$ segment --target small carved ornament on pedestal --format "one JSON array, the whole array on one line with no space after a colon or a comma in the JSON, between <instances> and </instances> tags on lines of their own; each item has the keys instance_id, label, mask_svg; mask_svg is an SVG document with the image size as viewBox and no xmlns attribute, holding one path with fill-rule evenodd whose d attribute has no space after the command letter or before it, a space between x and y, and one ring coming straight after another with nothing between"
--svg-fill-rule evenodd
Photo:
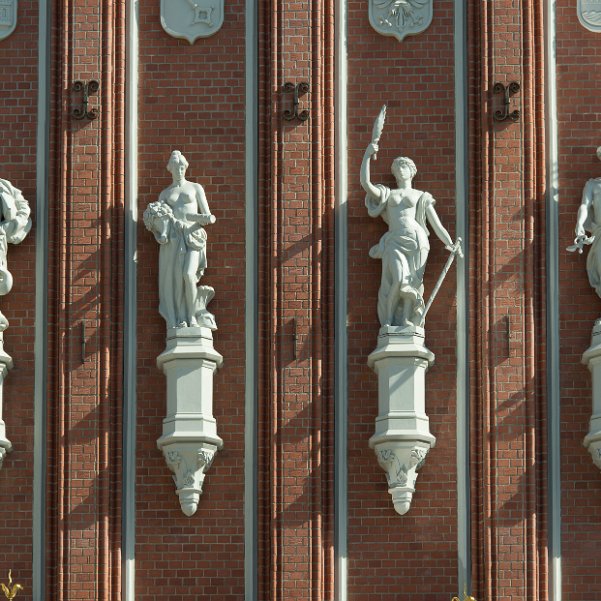
<instances>
[{"instance_id":1,"label":"small carved ornament on pedestal","mask_svg":"<svg viewBox=\"0 0 601 601\"><path fill-rule=\"evenodd\" d=\"M7 266L8 243L15 244L22 242L31 229L32 223L30 219L30 207L19 189L15 188L9 181L0 178L0 297L7 294L11 291L13 284L13 278ZM0 468L6 455L13 448L6 435L6 425L3 419L3 383L9 371L13 366L13 359L4 351L4 331L10 326L7 319L0 311Z\"/></svg>"},{"instance_id":2,"label":"small carved ornament on pedestal","mask_svg":"<svg viewBox=\"0 0 601 601\"><path fill-rule=\"evenodd\" d=\"M158 201L151 203L144 213L144 223L159 244L159 310L167 325L166 350L157 357L157 365L164 372L167 382L167 414L163 422L163 432L157 443L173 476L182 511L189 517L197 511L206 473L210 468L217 450L222 448L224 442L217 434L216 420L213 416L213 375L223 362L223 357L214 349L212 332L217 329L215 318L206 308L214 295L213 288L198 284L207 266L206 233L202 226L214 223L203 188L198 184L187 181L185 177L188 162L180 151L173 151L167 166L173 177L173 183L160 194Z\"/></svg>"},{"instance_id":3,"label":"small carved ornament on pedestal","mask_svg":"<svg viewBox=\"0 0 601 601\"><path fill-rule=\"evenodd\" d=\"M453 597L451 601L477 601L475 598L467 593L467 588L464 588L463 597L464 598L460 599L457 596Z\"/></svg>"},{"instance_id":4,"label":"small carved ornament on pedestal","mask_svg":"<svg viewBox=\"0 0 601 601\"><path fill-rule=\"evenodd\" d=\"M590 285L601 298L601 177L588 180L584 186L581 201L577 215L574 244L566 248L570 252L576 252L582 254L585 246L590 246L586 262L586 268ZM592 415L590 419L589 432L585 437L583 443L590 453L596 466L601 470L601 318L596 320L592 328L591 345L584 353L582 357L582 362L587 365L592 375ZM596 151L597 156L601 161L601 146Z\"/></svg>"},{"instance_id":5,"label":"small carved ornament on pedestal","mask_svg":"<svg viewBox=\"0 0 601 601\"><path fill-rule=\"evenodd\" d=\"M377 157L379 139L382 133L386 111L384 106L375 122L371 142L365 153L361 169L361 184L366 192L365 202L370 217L381 217L388 226L388 230L370 251L370 256L382 262L381 282L378 295L377 310L380 323L377 346L368 359L368 365L378 374L378 416L376 420L376 431L368 443L375 451L379 464L385 471L395 510L403 516L409 510L415 490L417 475L436 439L429 431L429 420L425 411L425 373L434 360L434 354L425 347L425 317L456 255L462 256L460 239L454 242L442 224L434 208L435 202L430 194L413 188L412 181L417 171L414 162L405 156L393 160L392 173L396 180L396 188L372 184L370 173L370 162ZM430 246L428 224L451 253L428 302L424 301L423 278Z\"/></svg>"}]
</instances>

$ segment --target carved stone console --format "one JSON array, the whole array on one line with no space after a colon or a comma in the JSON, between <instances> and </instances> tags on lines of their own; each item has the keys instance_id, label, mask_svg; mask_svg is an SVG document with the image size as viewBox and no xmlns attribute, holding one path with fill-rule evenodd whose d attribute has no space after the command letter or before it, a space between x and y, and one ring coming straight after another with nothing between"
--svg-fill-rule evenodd
<instances>
[{"instance_id":1,"label":"carved stone console","mask_svg":"<svg viewBox=\"0 0 601 601\"><path fill-rule=\"evenodd\" d=\"M591 346L584 353L582 359L583 363L587 365L592 375L592 401L593 409L589 424L589 432L584 439L583 443L590 453L596 466L601 470L601 319L597 319L593 327Z\"/></svg>"},{"instance_id":2,"label":"carved stone console","mask_svg":"<svg viewBox=\"0 0 601 601\"><path fill-rule=\"evenodd\" d=\"M213 375L223 362L223 358L213 347L212 331L206 327L189 327L168 330L167 348L157 359L157 363L167 378L167 414L163 422L163 434L157 441L158 448L162 451L168 466L174 474L174 480L182 511L189 517L197 510L205 476L212 463L215 453L223 447L223 441L217 434L216 420L213 416Z\"/></svg>"},{"instance_id":3,"label":"carved stone console","mask_svg":"<svg viewBox=\"0 0 601 601\"><path fill-rule=\"evenodd\" d=\"M402 516L409 510L415 489L417 473L423 464L428 452L435 444L436 439L429 431L429 420L425 412L425 375L428 368L434 361L434 354L424 346L424 329L416 326L383 326L380 330L377 347L368 357L368 364L378 375L378 403L379 407L375 433L368 443L375 451L379 464L385 471L395 510Z\"/></svg>"}]
</instances>

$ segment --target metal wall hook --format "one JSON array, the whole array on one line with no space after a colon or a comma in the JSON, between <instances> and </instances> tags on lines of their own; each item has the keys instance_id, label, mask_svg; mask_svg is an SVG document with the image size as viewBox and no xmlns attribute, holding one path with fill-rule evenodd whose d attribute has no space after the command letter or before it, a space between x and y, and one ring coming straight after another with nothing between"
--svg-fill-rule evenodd
<instances>
[{"instance_id":1,"label":"metal wall hook","mask_svg":"<svg viewBox=\"0 0 601 601\"><path fill-rule=\"evenodd\" d=\"M98 115L98 110L95 108L88 111L89 95L96 93L99 89L99 82L95 80L91 80L85 84L82 80L78 80L73 83L72 90L74 94L81 94L81 101L79 106L73 106L71 113L73 118L79 120L86 118L86 117L91 120L96 119Z\"/></svg>"},{"instance_id":2,"label":"metal wall hook","mask_svg":"<svg viewBox=\"0 0 601 601\"><path fill-rule=\"evenodd\" d=\"M283 89L286 93L293 92L293 106L292 110L286 109L283 113L284 120L293 121L295 118L302 122L306 121L309 117L309 110L304 110L299 113L299 96L306 94L309 90L309 84L306 82L302 82L295 85L291 82L285 82Z\"/></svg>"},{"instance_id":3,"label":"metal wall hook","mask_svg":"<svg viewBox=\"0 0 601 601\"><path fill-rule=\"evenodd\" d=\"M510 113L509 110L511 101L510 97L517 93L520 89L520 83L513 81L507 87L501 83L495 83L493 89L493 94L503 94L503 110L496 110L493 114L493 119L500 122L508 119L515 122L519 120L520 115L520 111L516 109Z\"/></svg>"}]
</instances>

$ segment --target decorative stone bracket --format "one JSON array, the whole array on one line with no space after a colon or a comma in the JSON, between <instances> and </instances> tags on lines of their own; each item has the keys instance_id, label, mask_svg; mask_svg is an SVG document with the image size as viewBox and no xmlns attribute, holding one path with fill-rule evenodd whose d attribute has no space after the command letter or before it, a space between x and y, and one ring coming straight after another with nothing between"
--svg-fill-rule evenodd
<instances>
[{"instance_id":1,"label":"decorative stone bracket","mask_svg":"<svg viewBox=\"0 0 601 601\"><path fill-rule=\"evenodd\" d=\"M395 510L401 515L408 513L413 497L418 471L424 463L427 453L435 444L436 438L429 432L429 420L425 412L425 373L434 360L434 354L424 346L424 330L420 327L383 326L380 330L377 347L368 357L368 364L378 375L379 408L375 432L368 444L374 449L380 465L385 471Z\"/></svg>"},{"instance_id":2,"label":"decorative stone bracket","mask_svg":"<svg viewBox=\"0 0 601 601\"><path fill-rule=\"evenodd\" d=\"M223 447L223 441L217 434L216 421L212 414L213 400L213 374L223 364L223 358L213 347L212 330L206 327L186 327L182 328L171 328L168 332L166 349L157 359L157 363L167 377L167 415L163 421L163 434L157 441L158 448L162 451L169 469L174 473L173 477L182 510L187 517L193 515L197 509L206 473L210 467L217 451Z\"/></svg>"},{"instance_id":3,"label":"decorative stone bracket","mask_svg":"<svg viewBox=\"0 0 601 601\"><path fill-rule=\"evenodd\" d=\"M592 386L593 390L592 399L592 415L590 419L589 432L584 439L583 443L590 453L594 463L601 470L601 319L597 319L593 327L591 346L583 353L582 362L587 365L592 375Z\"/></svg>"}]
</instances>

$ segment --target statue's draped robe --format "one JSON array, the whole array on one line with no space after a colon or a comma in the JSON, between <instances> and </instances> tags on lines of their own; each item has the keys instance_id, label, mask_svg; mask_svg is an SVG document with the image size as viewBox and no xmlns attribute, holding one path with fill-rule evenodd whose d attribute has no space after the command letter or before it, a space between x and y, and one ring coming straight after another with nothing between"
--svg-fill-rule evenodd
<instances>
[{"instance_id":1,"label":"statue's draped robe","mask_svg":"<svg viewBox=\"0 0 601 601\"><path fill-rule=\"evenodd\" d=\"M597 193L601 195L601 178L596 178L588 181L585 185L583 192L583 203L587 203L588 207L588 213L587 218L584 224L584 229L590 232L593 238L593 242L587 256L587 272L590 284L596 292L601 298L601 215L596 215L593 196L596 188Z\"/></svg>"},{"instance_id":2,"label":"statue's draped robe","mask_svg":"<svg viewBox=\"0 0 601 601\"><path fill-rule=\"evenodd\" d=\"M30 208L21 191L15 187L8 181L0 178L0 296L8 293L12 287L12 277L7 266L7 243L18 244L23 241L31 229L32 225L30 218Z\"/></svg>"},{"instance_id":3,"label":"statue's draped robe","mask_svg":"<svg viewBox=\"0 0 601 601\"><path fill-rule=\"evenodd\" d=\"M429 193L423 192L416 205L415 219L404 219L407 224L406 229L386 232L377 244L370 249L369 256L382 260L382 275L378 298L378 315L381 325L402 325L393 317L392 324L387 324L388 300L390 294L398 294L399 290L393 290L394 278L392 271L393 266L398 266L401 274L400 289L404 294L414 297L414 321L420 320L425 308L423 297L423 276L430 247L428 238L429 234L426 222L426 209L436 202ZM368 194L364 200L370 217L381 216L388 225L387 205L392 190L382 185L377 185L381 193L381 198Z\"/></svg>"},{"instance_id":4,"label":"statue's draped robe","mask_svg":"<svg viewBox=\"0 0 601 601\"><path fill-rule=\"evenodd\" d=\"M191 251L198 251L200 255L199 265L196 275L198 283L207 266L206 245L207 234L204 228L191 229L189 224L171 218L168 234L168 242L160 246L159 261L159 312L172 328L190 320L191 316L187 315L187 308L184 295L184 276L186 255Z\"/></svg>"}]
</instances>

